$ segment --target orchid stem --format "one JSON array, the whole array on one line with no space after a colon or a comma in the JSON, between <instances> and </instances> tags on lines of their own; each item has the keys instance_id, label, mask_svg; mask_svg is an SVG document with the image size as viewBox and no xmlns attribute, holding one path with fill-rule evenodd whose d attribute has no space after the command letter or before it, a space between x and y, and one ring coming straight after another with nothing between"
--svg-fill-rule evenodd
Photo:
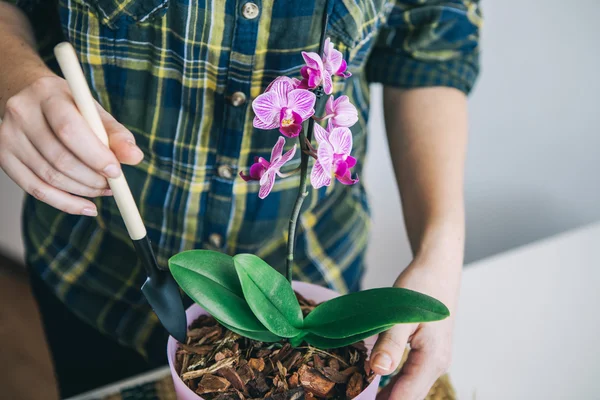
<instances>
[{"instance_id":1,"label":"orchid stem","mask_svg":"<svg viewBox=\"0 0 600 400\"><path fill-rule=\"evenodd\" d=\"M297 222L304 200L308 196L307 188L308 156L305 152L306 148L306 137L303 129L300 133L299 137L299 141L301 149L300 180L299 190L290 219L288 234L288 243L286 265L286 277L291 284L293 277L292 269L294 257L294 250L296 238L296 230ZM313 128L314 121L309 119L308 127L309 133L311 128Z\"/></svg>"},{"instance_id":2,"label":"orchid stem","mask_svg":"<svg viewBox=\"0 0 600 400\"><path fill-rule=\"evenodd\" d=\"M304 129L300 130L299 141L301 152L300 177L300 182L299 189L290 220L288 234L288 240L286 266L286 277L291 284L293 278L292 268L294 257L294 251L296 236L296 227L297 223L304 199L308 196L307 185L308 166L309 156L307 152L309 149L307 145L311 143L315 123L315 119L312 118L308 119L308 124L305 135ZM328 24L329 12L325 12L323 18L323 27L320 38L319 53L322 56L324 48L326 28ZM317 87L315 91L318 103L324 93L321 87ZM327 10L330 11L330 4L331 0L327 1Z\"/></svg>"}]
</instances>

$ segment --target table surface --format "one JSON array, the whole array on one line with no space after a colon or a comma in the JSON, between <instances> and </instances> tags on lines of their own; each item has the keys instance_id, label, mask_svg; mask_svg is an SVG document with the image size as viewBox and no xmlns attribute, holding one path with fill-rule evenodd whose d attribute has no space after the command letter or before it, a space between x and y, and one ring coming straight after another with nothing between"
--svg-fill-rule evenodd
<instances>
[{"instance_id":1,"label":"table surface","mask_svg":"<svg viewBox=\"0 0 600 400\"><path fill-rule=\"evenodd\" d=\"M596 308L600 305L600 222L470 264L464 272L455 332L453 364L450 373L459 399L507 400L534 399L600 399L600 346L596 340L600 332L600 316ZM125 388L155 380L168 374L168 369L163 368L69 400L97 399Z\"/></svg>"},{"instance_id":2,"label":"table surface","mask_svg":"<svg viewBox=\"0 0 600 400\"><path fill-rule=\"evenodd\" d=\"M600 224L594 224L471 264L464 273L455 334L453 363L450 373L460 399L506 400L533 399L600 399L600 346L598 340L600 332L600 290Z\"/></svg>"}]
</instances>

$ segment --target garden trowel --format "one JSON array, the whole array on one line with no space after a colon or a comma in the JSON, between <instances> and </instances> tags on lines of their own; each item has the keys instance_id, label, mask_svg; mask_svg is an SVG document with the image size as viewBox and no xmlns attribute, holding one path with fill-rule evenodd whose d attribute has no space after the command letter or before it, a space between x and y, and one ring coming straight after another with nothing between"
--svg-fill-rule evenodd
<instances>
[{"instance_id":1,"label":"garden trowel","mask_svg":"<svg viewBox=\"0 0 600 400\"><path fill-rule=\"evenodd\" d=\"M141 289L150 305L169 334L179 341L185 343L186 335L186 316L178 286L169 272L159 269L142 219L124 175L114 179L107 179L131 239L147 273L147 278ZM58 62L65 78L69 85L77 107L92 130L104 144L108 146L108 137L73 47L67 41L57 45L54 50Z\"/></svg>"}]
</instances>

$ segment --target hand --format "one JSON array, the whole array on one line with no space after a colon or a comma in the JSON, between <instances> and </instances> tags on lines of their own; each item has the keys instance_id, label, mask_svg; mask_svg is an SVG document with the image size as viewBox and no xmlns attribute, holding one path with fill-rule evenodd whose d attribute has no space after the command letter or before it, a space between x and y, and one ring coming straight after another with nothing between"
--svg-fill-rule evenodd
<instances>
[{"instance_id":1,"label":"hand","mask_svg":"<svg viewBox=\"0 0 600 400\"><path fill-rule=\"evenodd\" d=\"M91 130L77 108L65 80L57 76L50 76L46 73L23 88L7 100L0 130L0 166L22 189L39 200L67 213L94 216L98 214L94 203L81 197L93 197L111 195L105 178L115 178L121 175L120 163L135 165L143 159L143 153L135 144L134 136L98 104L98 108L109 137L110 149L105 146Z\"/></svg>"},{"instance_id":2,"label":"hand","mask_svg":"<svg viewBox=\"0 0 600 400\"><path fill-rule=\"evenodd\" d=\"M451 359L453 322L454 318L453 311L460 279L460 269L454 270L436 270L437 265L426 266L414 261L399 277L393 286L408 288L427 294L443 302L450 310L450 317L442 321L419 324L405 324L398 325L381 334L373 350L371 361L371 367L377 374L388 375L396 370L402 360L407 344L410 344L410 351L407 359L398 375L378 394L377 399L410 400L421 400L425 398L433 384L449 368Z\"/></svg>"}]
</instances>

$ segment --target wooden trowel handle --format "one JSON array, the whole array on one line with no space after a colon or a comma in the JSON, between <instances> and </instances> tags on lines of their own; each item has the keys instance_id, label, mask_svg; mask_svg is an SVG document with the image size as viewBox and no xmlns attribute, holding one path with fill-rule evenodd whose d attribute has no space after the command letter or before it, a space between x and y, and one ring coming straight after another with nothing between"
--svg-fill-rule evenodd
<instances>
[{"instance_id":1,"label":"wooden trowel handle","mask_svg":"<svg viewBox=\"0 0 600 400\"><path fill-rule=\"evenodd\" d=\"M67 81L75 101L76 105L91 129L104 144L108 147L109 143L107 134L101 119L95 102L90 91L74 49L71 44L66 41L57 45L54 50L55 55L63 74ZM112 191L119 210L128 231L129 235L132 240L138 240L143 239L146 235L146 230L130 189L123 174L117 178L107 180Z\"/></svg>"}]
</instances>

